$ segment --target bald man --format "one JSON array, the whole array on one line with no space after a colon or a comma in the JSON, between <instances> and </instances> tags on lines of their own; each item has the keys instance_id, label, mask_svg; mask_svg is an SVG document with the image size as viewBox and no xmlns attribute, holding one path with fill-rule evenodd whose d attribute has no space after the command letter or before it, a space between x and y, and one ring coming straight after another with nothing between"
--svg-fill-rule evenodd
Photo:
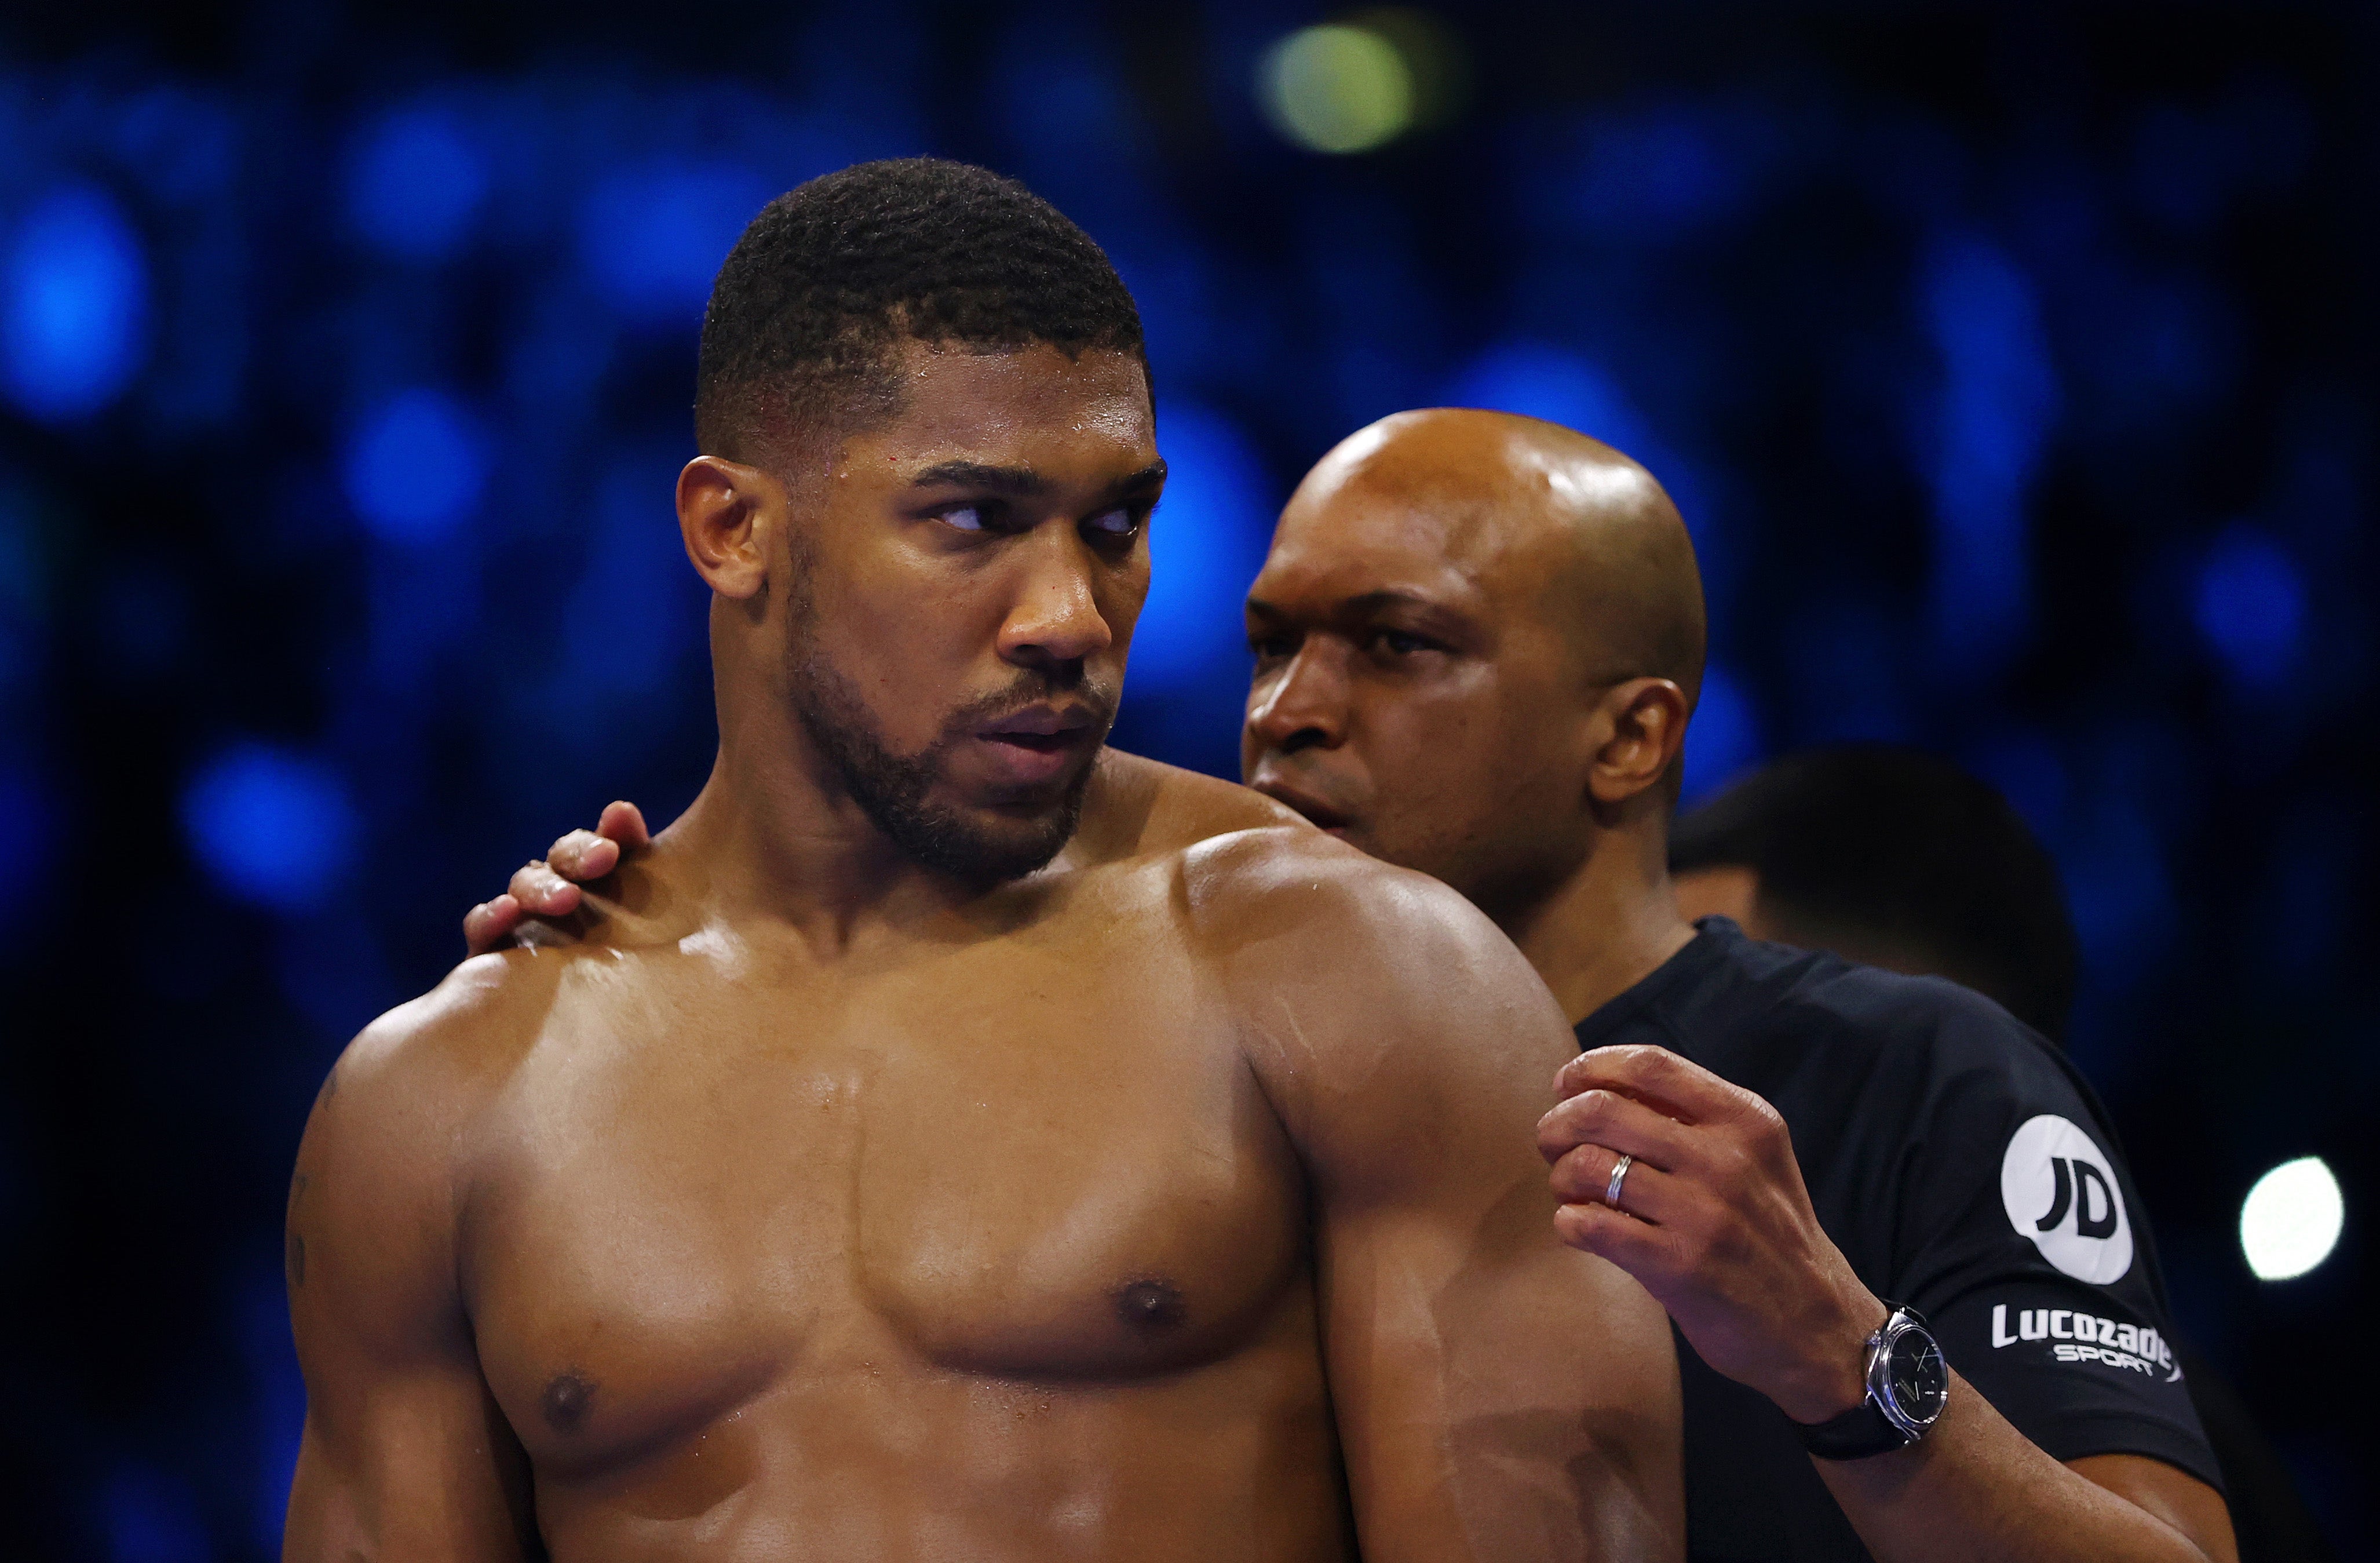
<instances>
[{"instance_id":1,"label":"bald man","mask_svg":"<svg viewBox=\"0 0 2380 1563\"><path fill-rule=\"evenodd\" d=\"M1671 1313L1686 1376L1690 1548L1697 1558L2230 1560L2235 1554L2212 1459L2162 1344L2165 1303L2139 1202L2087 1086L2034 1034L1967 990L1752 941L1724 917L1687 923L1668 881L1666 843L1704 652L1703 602L1690 539L1658 482L1625 457L1567 429L1498 414L1441 409L1383 420L1330 452L1292 495L1245 608L1255 665L1243 739L1245 779L1335 836L1462 890L1518 945L1574 1023L1581 1047L1540 1130L1566 1240L1628 1269ZM563 878L608 873L619 848L578 832L466 922L475 946L498 938L528 911L571 913L577 893ZM616 805L602 828L635 844L642 823Z\"/></svg>"}]
</instances>

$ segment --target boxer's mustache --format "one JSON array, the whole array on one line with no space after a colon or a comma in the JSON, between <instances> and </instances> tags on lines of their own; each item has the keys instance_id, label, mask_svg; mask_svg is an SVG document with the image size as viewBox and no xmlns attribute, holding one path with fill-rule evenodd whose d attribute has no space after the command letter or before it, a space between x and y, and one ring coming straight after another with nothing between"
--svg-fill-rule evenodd
<instances>
[{"instance_id":1,"label":"boxer's mustache","mask_svg":"<svg viewBox=\"0 0 2380 1563\"><path fill-rule=\"evenodd\" d=\"M1111 727L1120 700L1120 690L1114 685L1079 676L1071 678L1036 671L1026 671L1003 690L975 699L953 714L944 723L940 741L948 742L969 737L1035 706L1049 704L1071 707L1089 716L1089 726L1103 735Z\"/></svg>"}]
</instances>

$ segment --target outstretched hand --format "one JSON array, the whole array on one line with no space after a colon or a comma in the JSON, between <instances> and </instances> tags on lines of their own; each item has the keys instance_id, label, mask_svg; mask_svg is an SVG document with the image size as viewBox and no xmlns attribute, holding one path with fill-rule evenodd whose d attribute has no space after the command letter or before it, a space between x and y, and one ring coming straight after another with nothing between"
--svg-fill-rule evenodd
<instances>
[{"instance_id":1,"label":"outstretched hand","mask_svg":"<svg viewBox=\"0 0 2380 1563\"><path fill-rule=\"evenodd\" d=\"M1617 1044L1586 1052L1563 1067L1556 1086L1561 1100L1538 1125L1538 1143L1560 1204L1554 1220L1562 1241L1605 1258L1631 1275L1664 1305L1680 1330L1710 1366L1767 1396L1797 1422L1819 1423L1861 1402L1865 1337L1884 1323L1888 1310L1860 1280L1815 1215L1783 1119L1764 1099L1663 1048ZM1606 1203L1622 1155L1631 1158L1614 1203Z\"/></svg>"},{"instance_id":2,"label":"outstretched hand","mask_svg":"<svg viewBox=\"0 0 2380 1563\"><path fill-rule=\"evenodd\" d=\"M574 830L556 840L545 860L533 861L516 872L505 893L472 908L462 921L468 955L477 956L513 945L536 946L575 943L578 934L558 922L577 911L585 900L581 885L606 877L619 866L624 855L649 846L651 837L640 811L633 802L613 801L604 809L594 830Z\"/></svg>"}]
</instances>

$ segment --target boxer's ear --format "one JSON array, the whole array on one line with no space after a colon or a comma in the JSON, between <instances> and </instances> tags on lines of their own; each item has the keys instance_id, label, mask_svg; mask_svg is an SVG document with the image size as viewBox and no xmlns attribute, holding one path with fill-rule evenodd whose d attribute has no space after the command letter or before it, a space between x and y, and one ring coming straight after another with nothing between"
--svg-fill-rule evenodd
<instances>
[{"instance_id":1,"label":"boxer's ear","mask_svg":"<svg viewBox=\"0 0 2380 1563\"><path fill-rule=\"evenodd\" d=\"M689 462L679 475L676 500L682 535L688 556L707 584L721 596L738 601L754 597L766 582L769 558L786 514L786 496L783 484L760 469L705 455Z\"/></svg>"},{"instance_id":2,"label":"boxer's ear","mask_svg":"<svg viewBox=\"0 0 2380 1563\"><path fill-rule=\"evenodd\" d=\"M1606 690L1596 713L1598 743L1587 775L1588 795L1596 804L1608 807L1623 803L1661 782L1682 751L1689 707L1684 692L1673 679L1642 677L1617 684Z\"/></svg>"}]
</instances>

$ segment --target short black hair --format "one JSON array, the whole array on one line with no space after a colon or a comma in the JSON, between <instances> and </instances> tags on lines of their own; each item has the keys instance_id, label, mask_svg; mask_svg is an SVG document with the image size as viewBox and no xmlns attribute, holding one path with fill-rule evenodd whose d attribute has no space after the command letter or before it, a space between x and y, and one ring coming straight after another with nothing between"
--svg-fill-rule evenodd
<instances>
[{"instance_id":1,"label":"short black hair","mask_svg":"<svg viewBox=\"0 0 2380 1563\"><path fill-rule=\"evenodd\" d=\"M1891 746L1863 744L1818 749L1785 756L1738 782L1677 821L1670 844L1672 873L1716 867L1748 867L1758 875L1757 905L1763 922L1782 941L1948 977L1985 994L2046 1037L2061 1039L2079 983L2079 946L2058 874L2049 854L1999 791L1941 757Z\"/></svg>"},{"instance_id":2,"label":"short black hair","mask_svg":"<svg viewBox=\"0 0 2380 1563\"><path fill-rule=\"evenodd\" d=\"M992 350L1048 344L1072 354L1100 348L1146 356L1136 305L1106 255L1083 229L1016 181L969 165L927 157L863 163L811 180L770 202L748 226L721 267L704 317L697 386L695 433L704 453L754 460L776 439L811 425L848 427L856 417L891 412L897 394L884 371L887 353L903 338Z\"/></svg>"}]
</instances>

